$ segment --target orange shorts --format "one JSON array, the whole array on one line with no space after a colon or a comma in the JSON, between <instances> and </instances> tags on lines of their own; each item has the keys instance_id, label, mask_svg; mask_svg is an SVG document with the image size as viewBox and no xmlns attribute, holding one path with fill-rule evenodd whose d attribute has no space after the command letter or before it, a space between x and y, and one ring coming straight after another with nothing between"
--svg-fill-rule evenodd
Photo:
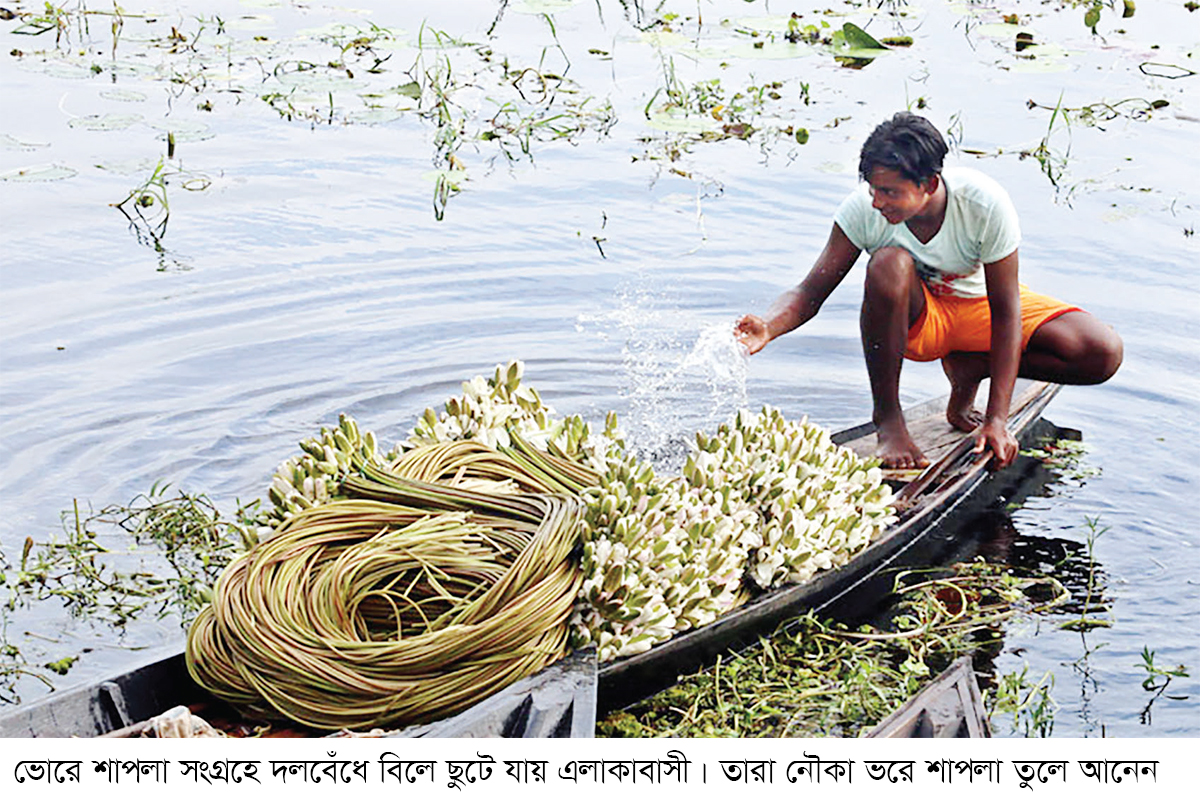
<instances>
[{"instance_id":1,"label":"orange shorts","mask_svg":"<svg viewBox=\"0 0 1200 810\"><path fill-rule=\"evenodd\" d=\"M933 295L922 283L926 307L925 314L909 329L905 358L917 361L930 361L941 358L953 351L985 352L990 349L991 328L988 298L962 298ZM1035 293L1020 285L1022 336L1021 348L1023 352L1033 333L1044 323L1067 312L1080 310L1051 297Z\"/></svg>"}]
</instances>

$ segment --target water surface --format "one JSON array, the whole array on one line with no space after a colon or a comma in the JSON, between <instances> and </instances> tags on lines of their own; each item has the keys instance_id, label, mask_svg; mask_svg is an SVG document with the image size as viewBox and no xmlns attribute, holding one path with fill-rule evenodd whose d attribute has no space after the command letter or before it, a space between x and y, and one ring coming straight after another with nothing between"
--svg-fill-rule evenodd
<instances>
[{"instance_id":1,"label":"water surface","mask_svg":"<svg viewBox=\"0 0 1200 810\"><path fill-rule=\"evenodd\" d=\"M1194 148L1200 129L1200 36L1183 4L1145 2L1126 20L1106 6L1093 34L1073 3L872 3L862 6L764 2L476 2L359 5L367 10L276 2L168 3L128 10L114 47L110 17L75 15L55 47L53 31L32 37L3 22L0 202L6 233L0 268L1 549L14 566L26 538L62 537L58 514L73 504L125 502L162 480L231 505L262 496L275 466L320 427L349 412L388 443L403 438L419 413L457 393L460 382L515 357L526 361L526 379L559 411L598 420L613 409L639 446L667 457L695 430L711 428L742 406L772 405L834 429L866 419L871 405L856 332L861 264L831 298L817 319L744 364L709 340L745 311L763 312L778 293L801 278L825 240L835 205L854 187L858 147L877 122L899 109L919 109L952 137L951 163L979 167L1005 184L1022 215L1022 280L1088 309L1117 328L1127 344L1124 368L1103 387L1064 390L1046 416L1083 433L1096 475L1056 484L1012 515L1013 528L1032 543L1079 550L1091 518L1107 529L1094 543L1113 625L1082 635L1056 629L1054 621L1012 628L998 667L1054 673L1058 736L1197 735L1197 679L1179 679L1146 717L1142 648L1166 666L1200 664L1195 618L1200 584L1194 523L1199 298ZM124 629L86 625L50 604L13 615L6 637L34 662L81 655L61 686L107 671L143 647L175 643L182 633L173 617ZM697 85L717 79L727 101L738 91L755 134L712 141L648 117L671 95L697 102ZM786 16L797 11L805 25L856 23L878 37L908 33L915 41L857 70L840 66L826 49L785 44ZM134 227L115 205L150 178L163 159L170 220ZM507 120L504 105L563 117L561 139L538 127L525 154L515 137L484 138ZM449 87L450 130L397 89L415 79ZM908 364L901 387L907 404L947 390L937 365ZM371 51L339 48L374 25L392 32ZM449 171L460 192L436 202L437 172ZM1015 30L1034 33L1035 59L1015 49ZM46 692L40 681L22 679L16 695L28 700ZM295 71L297 59L321 66L343 58L344 68ZM171 51L170 28L188 37ZM705 128L724 131L708 111Z\"/></svg>"}]
</instances>

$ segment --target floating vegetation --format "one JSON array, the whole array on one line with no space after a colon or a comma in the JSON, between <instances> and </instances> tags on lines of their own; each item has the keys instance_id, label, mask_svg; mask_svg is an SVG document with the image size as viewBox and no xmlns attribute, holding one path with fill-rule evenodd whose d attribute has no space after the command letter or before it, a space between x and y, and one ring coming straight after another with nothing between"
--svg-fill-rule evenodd
<instances>
[{"instance_id":1,"label":"floating vegetation","mask_svg":"<svg viewBox=\"0 0 1200 810\"><path fill-rule=\"evenodd\" d=\"M896 601L882 627L863 626L853 630L810 614L792 621L746 650L720 657L714 666L683 678L676 685L625 710L612 713L598 722L597 736L621 737L680 736L746 737L857 736L896 710L935 674L961 655L995 650L1002 622L1051 609L1066 595L1063 587L1050 577L1021 577L995 566L977 561L956 565L950 571L910 573L899 576L894 590Z\"/></svg>"},{"instance_id":2,"label":"floating vegetation","mask_svg":"<svg viewBox=\"0 0 1200 810\"><path fill-rule=\"evenodd\" d=\"M160 257L160 270L167 270L170 253L164 243L170 212L167 185L172 179L186 190L201 191L207 188L210 182L207 177L183 170L177 163L166 158L160 158L148 178L119 202L110 204L126 217L140 244L153 248ZM167 132L168 157L173 154L175 146L174 133ZM185 267L177 261L171 260L175 267Z\"/></svg>"},{"instance_id":3,"label":"floating vegetation","mask_svg":"<svg viewBox=\"0 0 1200 810\"><path fill-rule=\"evenodd\" d=\"M1085 522L1088 530L1086 541L1086 571L1082 587L1082 598L1077 597L1063 606L1063 610L1076 615L1060 624L1060 629L1086 633L1094 629L1110 627L1113 621L1109 617L1108 601L1104 592L1105 581L1095 558L1095 542L1108 531L1108 527L1101 527L1097 518L1086 518ZM1104 614L1102 619L1096 614Z\"/></svg>"},{"instance_id":4,"label":"floating vegetation","mask_svg":"<svg viewBox=\"0 0 1200 810\"><path fill-rule=\"evenodd\" d=\"M10 569L2 583L7 591L3 605L6 612L43 600L60 600L71 615L122 626L148 612L159 618L173 612L186 623L206 601L216 576L253 538L246 525L256 506L238 507L238 519L225 521L207 496L182 493L168 495L169 485L160 483L125 505L111 505L97 512L83 512L78 503L63 515L64 540L39 543L27 538L19 565ZM101 536L116 527L133 544L125 549L111 548L101 543ZM144 558L131 559L142 547L153 551L159 570L146 570Z\"/></svg>"},{"instance_id":5,"label":"floating vegetation","mask_svg":"<svg viewBox=\"0 0 1200 810\"><path fill-rule=\"evenodd\" d=\"M44 182L68 179L75 176L78 172L72 168L55 164L17 168L0 173L0 180L7 182Z\"/></svg>"},{"instance_id":6,"label":"floating vegetation","mask_svg":"<svg viewBox=\"0 0 1200 810\"><path fill-rule=\"evenodd\" d=\"M668 134L667 140L655 144L657 151L648 152L643 159L667 159L674 163L695 144L733 139L745 141L753 140L765 146L786 136L787 142L808 143L808 129L779 120L786 110L785 94L805 106L810 103L808 83L797 82L790 87L782 81L751 83L738 90L728 90L719 78L704 80L688 85L678 78L673 57L666 57L663 63L664 83L651 96L644 108L645 121L652 128Z\"/></svg>"},{"instance_id":7,"label":"floating vegetation","mask_svg":"<svg viewBox=\"0 0 1200 810\"><path fill-rule=\"evenodd\" d=\"M491 45L470 42L423 25L412 39L405 32L370 23L359 25L336 24L278 41L263 35L239 36L239 32L271 29L273 22L261 14L227 19L203 16L172 24L164 18L146 18L147 32L136 39L127 36L122 48L156 52L164 61L154 69L135 61L116 59L121 28L128 15L118 11L103 14L113 22L111 62L78 63L77 47L94 39L89 22L99 14L81 5L72 9L47 6L46 13L24 13L15 32L37 37L57 31L52 48L13 52L28 68L84 79L100 72L126 73L165 84L175 99L191 93L199 110L212 111L216 95L259 99L286 121L322 125L380 125L409 114L425 119L435 127L433 166L440 174L433 175L435 219L442 219L448 200L464 187L465 148L477 152L487 143L508 161L531 157L536 143L573 139L591 130L603 137L616 120L610 103L585 93L565 75L570 60L558 45L564 66L550 69L545 60L527 66L494 51ZM72 127L102 131L125 129L141 121L141 116L110 114L72 118ZM160 125L182 142L215 136L209 125L172 119ZM139 100L138 90L114 88L104 91L106 99ZM551 35L557 38L552 19L543 13Z\"/></svg>"},{"instance_id":8,"label":"floating vegetation","mask_svg":"<svg viewBox=\"0 0 1200 810\"><path fill-rule=\"evenodd\" d=\"M16 138L7 134L0 133L0 147L8 151L36 151L37 149L44 148L48 144L27 142Z\"/></svg>"},{"instance_id":9,"label":"floating vegetation","mask_svg":"<svg viewBox=\"0 0 1200 810\"><path fill-rule=\"evenodd\" d=\"M1101 475L1101 470L1093 466L1089 466L1084 463L1088 448L1084 442L1065 438L1057 438L1038 447L1029 448L1021 451L1022 456L1039 459L1045 467L1054 471L1058 481L1069 484L1081 484L1088 479Z\"/></svg>"},{"instance_id":10,"label":"floating vegetation","mask_svg":"<svg viewBox=\"0 0 1200 810\"><path fill-rule=\"evenodd\" d=\"M11 563L0 553L0 702L19 702L17 686L21 679L31 676L53 690L55 684L41 669L64 675L78 656L61 657L57 662L31 663L7 634L13 615L42 603L58 603L72 618L122 629L145 617L157 621L173 614L185 628L211 597L211 587L222 570L253 543L258 502L237 506L234 519L225 519L209 497L179 491L171 495L169 485L159 482L126 504L110 505L98 511L82 508L78 502L62 515L63 539L38 542L26 537L19 562Z\"/></svg>"},{"instance_id":11,"label":"floating vegetation","mask_svg":"<svg viewBox=\"0 0 1200 810\"><path fill-rule=\"evenodd\" d=\"M68 122L69 127L93 131L108 131L125 130L143 121L142 116L136 114L118 115L109 113L109 114L72 117Z\"/></svg>"},{"instance_id":12,"label":"floating vegetation","mask_svg":"<svg viewBox=\"0 0 1200 810\"><path fill-rule=\"evenodd\" d=\"M1052 110L1046 133L1035 148L1021 151L1022 159L1031 156L1036 159L1043 173L1057 192L1063 179L1070 153L1069 135L1070 129L1070 118L1063 108L1061 94L1058 102ZM1051 147L1051 141L1059 130L1066 130L1068 134L1068 145L1060 150Z\"/></svg>"},{"instance_id":13,"label":"floating vegetation","mask_svg":"<svg viewBox=\"0 0 1200 810\"><path fill-rule=\"evenodd\" d=\"M121 88L110 88L100 92L101 97L109 100L134 103L146 101L148 97L144 92Z\"/></svg>"},{"instance_id":14,"label":"floating vegetation","mask_svg":"<svg viewBox=\"0 0 1200 810\"><path fill-rule=\"evenodd\" d=\"M1170 669L1155 664L1156 651L1150 650L1148 646L1144 646L1141 654L1142 660L1134 666L1146 671L1147 675L1141 685L1144 691L1153 693L1149 701L1139 714L1139 719L1142 725L1151 725L1153 704L1161 697L1171 700L1180 701L1187 700L1190 696L1182 695L1168 695L1164 694L1174 679L1191 677L1185 665L1180 664Z\"/></svg>"},{"instance_id":15,"label":"floating vegetation","mask_svg":"<svg viewBox=\"0 0 1200 810\"><path fill-rule=\"evenodd\" d=\"M1054 684L1053 674L1048 672L1035 682L1029 681L1029 669L1024 665L1019 673L1015 671L1000 675L988 700L988 723L995 723L997 716L1009 716L1011 720L1011 731L1025 737L1050 737L1053 731L1055 715L1059 708L1051 694Z\"/></svg>"}]
</instances>

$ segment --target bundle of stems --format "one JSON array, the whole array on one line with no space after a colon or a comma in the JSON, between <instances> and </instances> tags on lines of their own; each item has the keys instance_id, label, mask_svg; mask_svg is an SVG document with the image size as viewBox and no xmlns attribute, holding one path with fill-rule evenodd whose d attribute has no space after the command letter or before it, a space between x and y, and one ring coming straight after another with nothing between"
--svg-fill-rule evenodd
<instances>
[{"instance_id":1,"label":"bundle of stems","mask_svg":"<svg viewBox=\"0 0 1200 810\"><path fill-rule=\"evenodd\" d=\"M213 602L192 624L187 646L189 671L200 684L253 716L284 718L318 729L363 729L426 722L455 713L555 661L566 653L570 613L582 579L574 553L582 526L583 504L577 493L589 479L571 462L517 445L503 453L471 442L450 442L409 451L387 469L370 465L344 482L343 491L355 497L309 508L281 525L275 535L233 562L217 582ZM475 491L471 482L513 483L516 493Z\"/></svg>"}]
</instances>

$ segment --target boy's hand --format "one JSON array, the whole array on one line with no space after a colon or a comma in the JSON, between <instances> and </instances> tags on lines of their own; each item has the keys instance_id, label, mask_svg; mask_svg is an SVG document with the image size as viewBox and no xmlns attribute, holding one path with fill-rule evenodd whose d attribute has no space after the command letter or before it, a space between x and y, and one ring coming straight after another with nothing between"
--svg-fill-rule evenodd
<instances>
[{"instance_id":1,"label":"boy's hand","mask_svg":"<svg viewBox=\"0 0 1200 810\"><path fill-rule=\"evenodd\" d=\"M1019 445L1007 427L1006 422L1002 419L987 418L982 424L976 437L975 448L975 453L981 453L986 449L991 449L994 460L993 469L1001 469L1011 464L1017 456L1019 449Z\"/></svg>"},{"instance_id":2,"label":"boy's hand","mask_svg":"<svg viewBox=\"0 0 1200 810\"><path fill-rule=\"evenodd\" d=\"M764 348L771 338L767 324L760 316L748 314L741 318L735 327L734 332L737 339L747 350L749 354L754 354Z\"/></svg>"}]
</instances>

